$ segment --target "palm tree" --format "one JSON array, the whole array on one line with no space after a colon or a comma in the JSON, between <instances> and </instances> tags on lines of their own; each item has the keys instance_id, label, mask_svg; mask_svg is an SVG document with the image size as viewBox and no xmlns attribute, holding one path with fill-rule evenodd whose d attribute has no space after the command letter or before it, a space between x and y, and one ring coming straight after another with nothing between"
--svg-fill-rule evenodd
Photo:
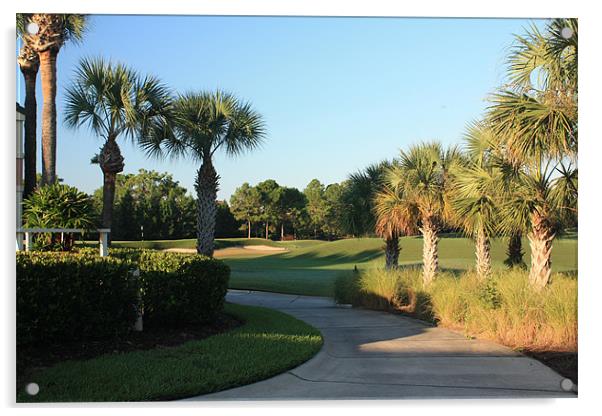
<instances>
[{"instance_id":1,"label":"palm tree","mask_svg":"<svg viewBox=\"0 0 602 416\"><path fill-rule=\"evenodd\" d=\"M170 134L163 141L158 135L147 140L144 146L149 154L157 156L169 154L173 157L187 156L201 163L196 175L195 188L197 195L197 253L213 256L217 193L219 182L219 177L213 165L213 156L220 149L233 156L259 146L265 136L264 123L260 114L253 110L249 103L242 102L233 95L219 91L214 92L192 92L181 95L175 100L173 121Z\"/></svg>"},{"instance_id":2,"label":"palm tree","mask_svg":"<svg viewBox=\"0 0 602 416\"><path fill-rule=\"evenodd\" d=\"M56 64L58 54L65 41L69 40L80 41L86 28L87 16L78 14L31 14L27 16L27 21L36 24L38 28L37 33L31 34L24 31L22 36L24 40L34 52L38 54L41 75L43 99L42 118L42 185L55 183L57 179L56 172L56 91L57 87Z\"/></svg>"},{"instance_id":3,"label":"palm tree","mask_svg":"<svg viewBox=\"0 0 602 416\"><path fill-rule=\"evenodd\" d=\"M534 25L525 37L517 37L517 43L508 60L510 85L507 89L494 94L488 116L488 120L500 142L508 162L519 175L509 199L502 205L503 227L507 230L516 229L516 223L527 230L531 249L531 267L529 275L530 282L537 288L542 288L548 283L551 272L551 251L553 239L568 215L576 211L577 171L573 166L577 156L577 21L573 19L554 19L542 34ZM537 76L536 82L531 81L536 70Z\"/></svg>"},{"instance_id":4,"label":"palm tree","mask_svg":"<svg viewBox=\"0 0 602 416\"><path fill-rule=\"evenodd\" d=\"M147 141L156 134L164 134L170 114L170 95L168 90L157 78L150 76L142 77L133 70L121 64L114 64L101 58L81 60L75 74L75 79L66 92L65 123L72 128L86 126L104 140L104 144L99 153L93 160L98 162L103 173L103 193L102 226L109 229L112 224L116 177L124 169L124 160L117 142L118 138L122 136L135 141Z\"/></svg>"},{"instance_id":5,"label":"palm tree","mask_svg":"<svg viewBox=\"0 0 602 416\"><path fill-rule=\"evenodd\" d=\"M394 165L387 176L387 186L398 192L403 188L405 195L406 204L414 206L419 215L415 218L416 224L423 237L423 281L426 286L433 281L438 270L438 231L445 220L452 217L449 191L451 186L451 178L455 170L465 162L457 146L445 149L437 142L411 146L407 152L402 150L398 165Z\"/></svg>"},{"instance_id":6,"label":"palm tree","mask_svg":"<svg viewBox=\"0 0 602 416\"><path fill-rule=\"evenodd\" d=\"M419 214L417 206L412 200L407 198L403 188L394 189L384 184L381 190L377 192L374 198L374 211L376 215L376 232L385 239L385 248L386 268L390 269L398 266L399 253L401 249L399 245L399 235L410 235L416 233L416 219Z\"/></svg>"},{"instance_id":7,"label":"palm tree","mask_svg":"<svg viewBox=\"0 0 602 416\"><path fill-rule=\"evenodd\" d=\"M40 64L38 55L34 49L25 41L26 26L29 21L29 15L23 14L17 14L17 35L21 37L23 41L17 60L20 69L25 81L25 100L24 104L25 112L24 135L24 184L23 197L26 199L34 190L37 184L36 176L37 148L36 144L37 114L36 91L36 79Z\"/></svg>"},{"instance_id":8,"label":"palm tree","mask_svg":"<svg viewBox=\"0 0 602 416\"><path fill-rule=\"evenodd\" d=\"M348 233L358 237L363 235L367 235L373 233L375 229L376 221L374 213L374 198L376 194L382 187L386 169L390 167L390 163L385 161L367 166L365 169L350 174L346 183L343 199L346 206L345 214L343 221Z\"/></svg>"},{"instance_id":9,"label":"palm tree","mask_svg":"<svg viewBox=\"0 0 602 416\"><path fill-rule=\"evenodd\" d=\"M355 236L368 235L375 232L385 240L385 268L397 268L400 250L399 237L408 228L387 221L395 219L393 213L389 211L392 202L389 198L393 196L385 186L385 177L392 164L386 160L370 165L364 169L349 175L343 196L344 203L346 207L343 222L349 233Z\"/></svg>"},{"instance_id":10,"label":"palm tree","mask_svg":"<svg viewBox=\"0 0 602 416\"><path fill-rule=\"evenodd\" d=\"M491 273L491 246L490 239L496 234L498 221L499 182L500 183L499 173L492 161L493 137L491 131L483 123L477 122L470 125L465 136L468 159L468 164L457 169L454 176L452 191L452 204L454 215L454 222L464 229L466 234L475 239L476 247L476 270L479 278L487 278Z\"/></svg>"}]
</instances>

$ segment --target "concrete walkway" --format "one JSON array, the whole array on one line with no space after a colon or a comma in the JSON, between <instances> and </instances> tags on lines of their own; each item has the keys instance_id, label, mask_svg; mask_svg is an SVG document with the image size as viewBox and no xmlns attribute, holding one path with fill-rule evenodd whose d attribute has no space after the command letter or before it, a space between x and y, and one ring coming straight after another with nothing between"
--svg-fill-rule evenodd
<instances>
[{"instance_id":1,"label":"concrete walkway","mask_svg":"<svg viewBox=\"0 0 602 416\"><path fill-rule=\"evenodd\" d=\"M575 393L564 391L561 387L562 377L538 361L526 357L506 347L488 341L468 339L460 334L427 325L417 320L388 313L339 307L329 298L312 297L244 291L229 291L227 298L229 302L273 308L294 316L318 328L324 336L324 346L316 356L300 366L270 379L245 386L194 398L188 400L355 399L455 398L510 397L576 397Z\"/></svg>"}]
</instances>

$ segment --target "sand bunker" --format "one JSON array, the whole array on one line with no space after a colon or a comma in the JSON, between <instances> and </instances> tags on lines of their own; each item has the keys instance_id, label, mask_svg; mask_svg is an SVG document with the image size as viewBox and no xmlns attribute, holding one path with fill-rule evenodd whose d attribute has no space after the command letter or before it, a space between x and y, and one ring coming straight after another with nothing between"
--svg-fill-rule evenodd
<instances>
[{"instance_id":1,"label":"sand bunker","mask_svg":"<svg viewBox=\"0 0 602 416\"><path fill-rule=\"evenodd\" d=\"M287 249L283 247L276 247L265 245L248 245L244 246L238 246L215 250L214 255L217 258L243 255L260 254L270 254L287 251ZM170 248L163 251L170 252L192 254L196 254L196 249L192 248Z\"/></svg>"},{"instance_id":2,"label":"sand bunker","mask_svg":"<svg viewBox=\"0 0 602 416\"><path fill-rule=\"evenodd\" d=\"M243 246L244 249L260 251L286 251L286 248L282 247L277 247L265 245L247 245Z\"/></svg>"}]
</instances>

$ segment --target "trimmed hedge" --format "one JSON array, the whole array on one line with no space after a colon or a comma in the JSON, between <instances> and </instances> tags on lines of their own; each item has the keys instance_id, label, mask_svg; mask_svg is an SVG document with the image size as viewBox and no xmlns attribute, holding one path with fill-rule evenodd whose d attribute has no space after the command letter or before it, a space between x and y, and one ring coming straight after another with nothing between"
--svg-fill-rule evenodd
<instances>
[{"instance_id":1,"label":"trimmed hedge","mask_svg":"<svg viewBox=\"0 0 602 416\"><path fill-rule=\"evenodd\" d=\"M17 336L19 344L59 341L66 342L123 335L131 329L137 317L136 305L141 306L144 312L144 325L173 326L210 322L222 311L231 270L223 262L203 256L145 250L125 249L111 249L109 257L99 257L96 249L83 248L71 253L43 252L17 253ZM141 276L137 280L132 273L138 267Z\"/></svg>"},{"instance_id":2,"label":"trimmed hedge","mask_svg":"<svg viewBox=\"0 0 602 416\"><path fill-rule=\"evenodd\" d=\"M145 250L141 250L138 262L141 276L144 310L144 323L152 325L178 325L210 322L223 309L224 301L227 290L230 270L226 264L218 260L203 256ZM124 251L124 255L133 255Z\"/></svg>"},{"instance_id":3,"label":"trimmed hedge","mask_svg":"<svg viewBox=\"0 0 602 416\"><path fill-rule=\"evenodd\" d=\"M125 333L131 328L136 318L135 304L139 290L139 282L131 276L132 263L122 259L81 254L42 252L18 252L16 256L17 334L17 343L22 344L61 341L73 341L89 338L97 338L115 336Z\"/></svg>"}]
</instances>

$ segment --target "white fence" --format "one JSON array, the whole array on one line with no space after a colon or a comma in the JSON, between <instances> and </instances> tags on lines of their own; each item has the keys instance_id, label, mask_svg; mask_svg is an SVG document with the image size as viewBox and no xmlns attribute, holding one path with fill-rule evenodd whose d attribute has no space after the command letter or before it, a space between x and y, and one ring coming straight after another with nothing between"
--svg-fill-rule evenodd
<instances>
[{"instance_id":1,"label":"white fence","mask_svg":"<svg viewBox=\"0 0 602 416\"><path fill-rule=\"evenodd\" d=\"M108 243L108 236L111 230L109 229L86 230L82 229L54 228L19 228L17 231L17 250L31 251L32 236L33 234L46 233L73 233L82 234L86 232L97 232L100 234L99 243L100 256L108 256L109 252Z\"/></svg>"}]
</instances>

